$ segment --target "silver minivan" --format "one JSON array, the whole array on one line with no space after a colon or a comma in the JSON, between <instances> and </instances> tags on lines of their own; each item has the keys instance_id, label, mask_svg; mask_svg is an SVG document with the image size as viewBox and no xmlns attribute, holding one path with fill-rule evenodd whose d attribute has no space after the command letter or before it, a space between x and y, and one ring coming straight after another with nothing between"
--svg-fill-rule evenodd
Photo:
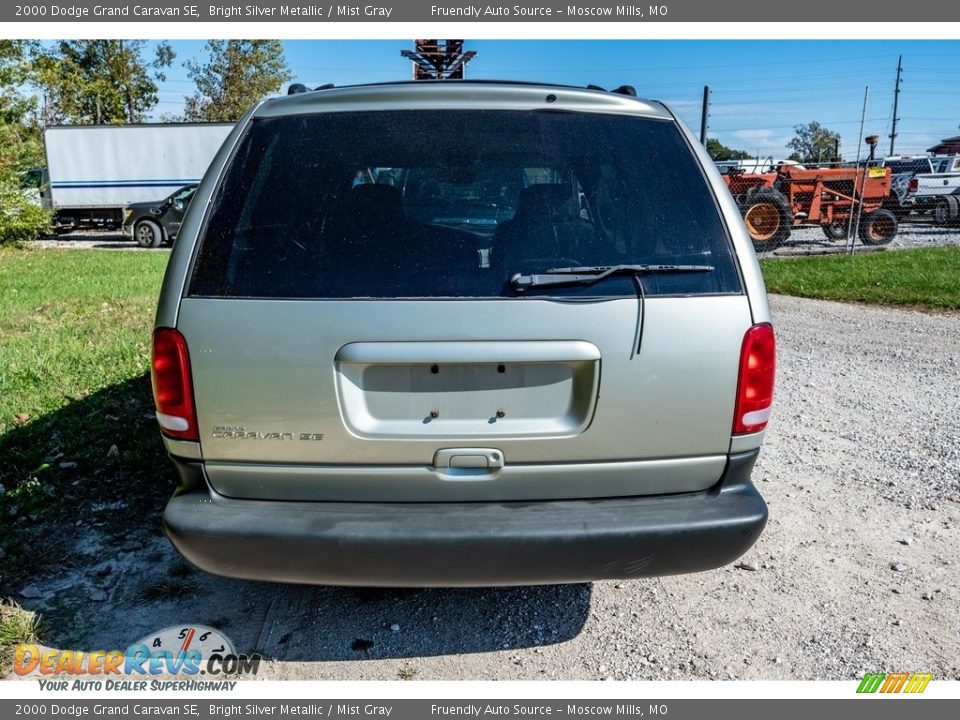
<instances>
[{"instance_id":1,"label":"silver minivan","mask_svg":"<svg viewBox=\"0 0 960 720\"><path fill-rule=\"evenodd\" d=\"M182 484L164 512L165 531L182 555L202 569L222 575L284 582L392 586L508 585L651 576L704 570L732 562L755 542L766 522L766 505L749 480L771 410L775 357L773 330L759 266L737 209L708 156L669 108L619 91L514 83L442 81L322 89L264 101L246 113L214 159L184 220L164 281L154 332L153 377L158 422Z\"/></svg>"}]
</instances>

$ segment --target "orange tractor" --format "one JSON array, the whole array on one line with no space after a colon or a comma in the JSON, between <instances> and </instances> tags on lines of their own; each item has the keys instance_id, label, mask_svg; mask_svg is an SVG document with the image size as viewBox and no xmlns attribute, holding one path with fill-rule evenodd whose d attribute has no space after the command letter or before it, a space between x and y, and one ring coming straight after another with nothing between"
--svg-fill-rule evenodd
<instances>
[{"instance_id":1,"label":"orange tractor","mask_svg":"<svg viewBox=\"0 0 960 720\"><path fill-rule=\"evenodd\" d=\"M788 238L793 227L819 224L827 238L834 240L847 238L854 221L859 223L859 237L865 245L882 245L890 242L896 234L898 225L896 217L882 207L891 190L890 169L883 167L863 167L807 169L782 164L775 173L753 174L729 171L723 175L726 185L738 203L747 229L758 252L776 248Z\"/></svg>"}]
</instances>

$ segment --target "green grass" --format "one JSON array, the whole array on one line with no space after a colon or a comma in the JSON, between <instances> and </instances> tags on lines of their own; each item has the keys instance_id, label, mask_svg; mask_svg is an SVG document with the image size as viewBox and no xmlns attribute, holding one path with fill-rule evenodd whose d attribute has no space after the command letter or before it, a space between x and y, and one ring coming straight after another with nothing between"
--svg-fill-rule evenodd
<instances>
[{"instance_id":1,"label":"green grass","mask_svg":"<svg viewBox=\"0 0 960 720\"><path fill-rule=\"evenodd\" d=\"M15 603L11 601L4 601L0 606L0 678L4 677L12 670L14 650L17 644L38 643L42 632L42 628L39 620L35 613L22 609Z\"/></svg>"},{"instance_id":2,"label":"green grass","mask_svg":"<svg viewBox=\"0 0 960 720\"><path fill-rule=\"evenodd\" d=\"M0 593L15 593L27 579L79 561L71 533L75 524L90 525L118 535L147 522L155 529L158 515L144 516L145 509L157 507L173 485L154 421L148 371L152 320L168 254L107 251L0 249L0 484L5 492L0 493L0 547L6 556L0 566ZM115 444L120 454L109 452Z\"/></svg>"},{"instance_id":3,"label":"green grass","mask_svg":"<svg viewBox=\"0 0 960 720\"><path fill-rule=\"evenodd\" d=\"M909 306L938 310L960 310L960 247L943 247L856 254L852 256L829 256L763 259L761 265L768 292L838 301Z\"/></svg>"}]
</instances>

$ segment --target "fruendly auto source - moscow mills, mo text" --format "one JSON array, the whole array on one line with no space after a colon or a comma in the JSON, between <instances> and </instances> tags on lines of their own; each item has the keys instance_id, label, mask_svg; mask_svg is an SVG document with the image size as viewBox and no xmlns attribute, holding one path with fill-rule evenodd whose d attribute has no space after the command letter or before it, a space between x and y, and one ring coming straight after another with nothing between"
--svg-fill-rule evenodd
<instances>
[{"instance_id":1,"label":"fruendly auto source - moscow mills, mo text","mask_svg":"<svg viewBox=\"0 0 960 720\"><path fill-rule=\"evenodd\" d=\"M558 6L492 5L443 6L431 5L430 10L431 17L462 17L480 19L495 17L541 17L545 18L580 17L630 17L636 19L642 19L646 17L662 17L667 15L669 11L667 5L636 6L632 5L562 5Z\"/></svg>"}]
</instances>

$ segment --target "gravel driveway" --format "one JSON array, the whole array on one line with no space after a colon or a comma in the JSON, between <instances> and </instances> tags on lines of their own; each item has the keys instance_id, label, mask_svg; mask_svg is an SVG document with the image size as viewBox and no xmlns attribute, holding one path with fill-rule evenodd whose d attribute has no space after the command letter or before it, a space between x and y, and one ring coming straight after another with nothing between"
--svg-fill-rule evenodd
<instances>
[{"instance_id":1,"label":"gravel driveway","mask_svg":"<svg viewBox=\"0 0 960 720\"><path fill-rule=\"evenodd\" d=\"M770 523L759 541L738 566L687 576L585 585L503 589L401 591L285 586L220 579L185 568L157 531L112 553L99 551L85 568L37 584L42 598L25 603L40 610L52 608L50 644L91 649L122 647L156 629L188 621L220 626L242 651L257 650L269 658L259 677L282 679L853 679L867 671L926 671L938 678L960 677L960 317L772 297L781 358L775 414L754 478L770 505ZM144 600L144 591L159 580L180 582L183 597Z\"/></svg>"}]
</instances>

